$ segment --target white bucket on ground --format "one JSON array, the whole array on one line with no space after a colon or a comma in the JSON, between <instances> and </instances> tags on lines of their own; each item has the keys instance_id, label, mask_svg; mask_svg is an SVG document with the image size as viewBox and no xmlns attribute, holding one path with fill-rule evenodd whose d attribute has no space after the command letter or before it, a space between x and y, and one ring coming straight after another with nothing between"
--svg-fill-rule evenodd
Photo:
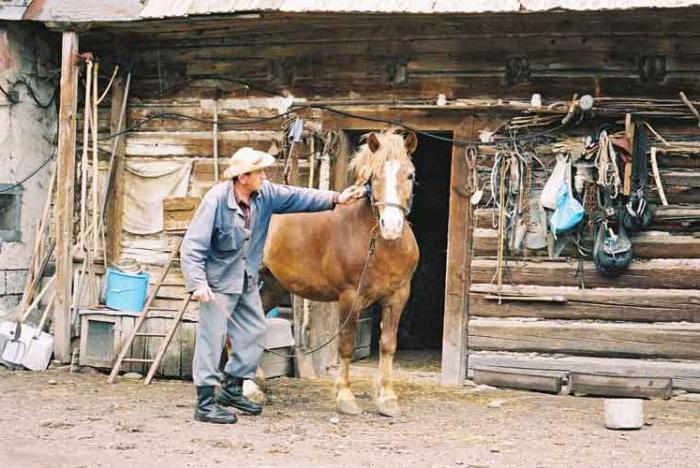
<instances>
[{"instance_id":1,"label":"white bucket on ground","mask_svg":"<svg viewBox=\"0 0 700 468\"><path fill-rule=\"evenodd\" d=\"M606 399L604 404L605 414L605 427L609 429L638 429L642 427L644 423L643 408L643 399Z\"/></svg>"}]
</instances>

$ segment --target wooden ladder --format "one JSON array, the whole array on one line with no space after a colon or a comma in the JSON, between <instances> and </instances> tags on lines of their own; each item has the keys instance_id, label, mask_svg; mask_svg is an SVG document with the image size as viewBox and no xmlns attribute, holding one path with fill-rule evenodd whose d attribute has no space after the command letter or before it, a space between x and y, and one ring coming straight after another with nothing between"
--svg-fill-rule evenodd
<instances>
[{"instance_id":1,"label":"wooden ladder","mask_svg":"<svg viewBox=\"0 0 700 468\"><path fill-rule=\"evenodd\" d=\"M178 261L178 254L180 246L182 242L182 237L177 239L166 264L159 278L140 313L132 331L122 347L107 381L108 384L113 384L123 363L150 363L150 367L144 382L147 386L152 380L159 367L165 353L178 327L191 300L192 293L186 293L182 300L180 305L174 318L174 322L167 333L147 333L139 331L148 316L150 311L155 310L163 310L151 307L151 306L169 271L172 265ZM163 338L154 359L136 358L126 358L136 337Z\"/></svg>"}]
</instances>

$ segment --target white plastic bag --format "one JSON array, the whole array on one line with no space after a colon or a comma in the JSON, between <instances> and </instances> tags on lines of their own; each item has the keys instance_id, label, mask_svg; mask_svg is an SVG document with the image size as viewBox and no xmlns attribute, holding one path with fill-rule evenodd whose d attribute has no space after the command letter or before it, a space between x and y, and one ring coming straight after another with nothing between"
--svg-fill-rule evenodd
<instances>
[{"instance_id":1,"label":"white plastic bag","mask_svg":"<svg viewBox=\"0 0 700 468\"><path fill-rule=\"evenodd\" d=\"M542 191L540 198L541 205L545 208L555 210L561 186L564 184L568 162L568 156L563 154L557 155L557 162L553 171L546 183Z\"/></svg>"}]
</instances>

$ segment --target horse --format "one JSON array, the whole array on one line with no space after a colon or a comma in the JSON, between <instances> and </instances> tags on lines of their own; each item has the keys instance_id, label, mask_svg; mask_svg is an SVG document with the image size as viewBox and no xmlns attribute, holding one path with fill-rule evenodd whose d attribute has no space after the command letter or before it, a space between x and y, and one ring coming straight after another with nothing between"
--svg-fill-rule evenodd
<instances>
[{"instance_id":1,"label":"horse","mask_svg":"<svg viewBox=\"0 0 700 468\"><path fill-rule=\"evenodd\" d=\"M393 360L397 343L397 330L402 311L410 294L412 276L418 264L419 250L414 234L406 218L410 210L415 176L415 169L410 157L417 147L417 137L412 131L403 137L396 129L365 135L362 144L351 159L349 170L355 175L355 185L366 187L368 196L349 205L336 207L333 211L277 215L272 218L264 251L263 263L286 290L310 300L324 302L338 301L340 314L339 349L340 367L335 386L337 411L344 414L357 414L361 412L350 386L349 366L354 350L356 324L360 311L378 302L382 308L379 368L375 385L374 402L379 413L388 416L399 416L401 412L392 381Z\"/></svg>"}]
</instances>

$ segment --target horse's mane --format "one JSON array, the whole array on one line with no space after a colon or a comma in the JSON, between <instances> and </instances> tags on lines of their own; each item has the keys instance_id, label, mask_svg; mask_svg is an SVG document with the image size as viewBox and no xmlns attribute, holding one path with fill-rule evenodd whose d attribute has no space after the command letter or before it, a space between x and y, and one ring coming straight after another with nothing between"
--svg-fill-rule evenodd
<instances>
[{"instance_id":1,"label":"horse's mane","mask_svg":"<svg viewBox=\"0 0 700 468\"><path fill-rule=\"evenodd\" d=\"M387 160L410 160L410 156L406 152L404 138L397 127L381 132L375 132L380 144L380 150L373 154L366 141L370 133L363 135L360 139L361 145L354 154L349 165L349 172L356 180L368 178L375 174Z\"/></svg>"}]
</instances>

